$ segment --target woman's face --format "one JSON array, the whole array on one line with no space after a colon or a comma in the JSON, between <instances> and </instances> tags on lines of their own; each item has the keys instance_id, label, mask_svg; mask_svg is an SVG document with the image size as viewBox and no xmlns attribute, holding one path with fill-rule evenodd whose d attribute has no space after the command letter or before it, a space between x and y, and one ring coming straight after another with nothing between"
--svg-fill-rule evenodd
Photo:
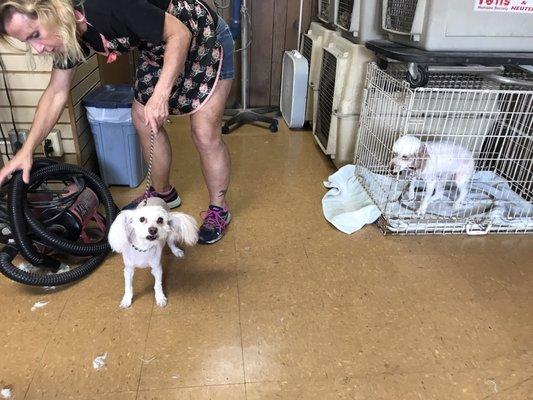
<instances>
[{"instance_id":1,"label":"woman's face","mask_svg":"<svg viewBox=\"0 0 533 400\"><path fill-rule=\"evenodd\" d=\"M61 52L64 48L63 44L56 32L42 25L37 18L33 18L25 14L15 12L9 21L5 24L5 29L8 35L21 41L30 44L39 54L46 53Z\"/></svg>"}]
</instances>

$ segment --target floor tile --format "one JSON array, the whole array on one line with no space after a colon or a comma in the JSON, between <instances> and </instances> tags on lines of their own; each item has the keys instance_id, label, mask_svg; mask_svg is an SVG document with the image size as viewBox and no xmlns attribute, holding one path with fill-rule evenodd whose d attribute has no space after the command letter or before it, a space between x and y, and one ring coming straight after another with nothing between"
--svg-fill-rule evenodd
<instances>
[{"instance_id":1,"label":"floor tile","mask_svg":"<svg viewBox=\"0 0 533 400\"><path fill-rule=\"evenodd\" d=\"M225 237L223 244L216 246L197 246L186 251L185 258L178 260L171 254L167 253L163 256L164 273L163 277L165 294L168 300L167 306L163 308L154 306L154 315L182 314L185 309L188 314L219 313L238 312L238 294L235 249L233 241Z\"/></svg>"},{"instance_id":2,"label":"floor tile","mask_svg":"<svg viewBox=\"0 0 533 400\"><path fill-rule=\"evenodd\" d=\"M72 286L64 287L58 287L55 289L48 289L23 285L9 280L2 275L0 286L0 304L4 305L2 317L7 321L19 321L36 320L54 323L59 319L72 292Z\"/></svg>"},{"instance_id":3,"label":"floor tile","mask_svg":"<svg viewBox=\"0 0 533 400\"><path fill-rule=\"evenodd\" d=\"M112 393L102 394L96 394L76 396L72 396L64 397L65 400L124 400L136 400L137 396L136 390L131 392ZM28 397L26 400L34 400ZM34 399L42 399L42 397L38 397Z\"/></svg>"},{"instance_id":4,"label":"floor tile","mask_svg":"<svg viewBox=\"0 0 533 400\"><path fill-rule=\"evenodd\" d=\"M436 366L432 350L432 343L427 340L424 327L414 315L405 309L395 312L387 308L371 310L360 308L334 308L321 310L302 307L295 307L270 311L242 313L241 319L246 376L247 382L294 380L305 378L325 378L347 373L356 375L392 372L432 371Z\"/></svg>"},{"instance_id":5,"label":"floor tile","mask_svg":"<svg viewBox=\"0 0 533 400\"><path fill-rule=\"evenodd\" d=\"M219 385L244 383L244 376L238 313L212 314L190 314L184 309L183 313L167 315L152 316L148 338L140 384L140 390L162 389L210 385Z\"/></svg>"},{"instance_id":6,"label":"floor tile","mask_svg":"<svg viewBox=\"0 0 533 400\"><path fill-rule=\"evenodd\" d=\"M244 383L240 385L205 386L191 388L173 389L146 391L140 391L137 400L210 400L246 400Z\"/></svg>"},{"instance_id":7,"label":"floor tile","mask_svg":"<svg viewBox=\"0 0 533 400\"><path fill-rule=\"evenodd\" d=\"M35 317L35 319L3 321L0 338L0 390L4 388L10 388L15 399L23 398L38 367L46 347L52 336L55 327L55 323L51 321L47 322Z\"/></svg>"},{"instance_id":8,"label":"floor tile","mask_svg":"<svg viewBox=\"0 0 533 400\"><path fill-rule=\"evenodd\" d=\"M133 281L133 304L128 310L118 307L124 293L123 267L121 257L115 257L108 263L113 265L113 268L108 268L97 271L75 285L71 290L71 295L64 309L63 317L70 319L85 318L89 316L105 319L114 315L131 314L139 315L144 314L147 319L151 313L154 300L154 293L153 289L154 279L148 269L136 269Z\"/></svg>"},{"instance_id":9,"label":"floor tile","mask_svg":"<svg viewBox=\"0 0 533 400\"><path fill-rule=\"evenodd\" d=\"M464 400L493 399L527 399L531 391L531 370L514 370L509 365L510 370L472 370L468 372L452 373L445 372L439 373L383 374L359 376L341 375L324 379L246 383L247 400L290 400L294 399L319 400L347 399L345 400L396 400L413 399L436 400Z\"/></svg>"},{"instance_id":10,"label":"floor tile","mask_svg":"<svg viewBox=\"0 0 533 400\"><path fill-rule=\"evenodd\" d=\"M63 398L133 391L137 389L148 328L149 320L146 315L135 315L117 314L106 319L86 317L81 319L62 319L53 334L40 363L39 368L30 386L28 394L29 398ZM105 355L105 364L99 369L94 369L94 358Z\"/></svg>"}]
</instances>

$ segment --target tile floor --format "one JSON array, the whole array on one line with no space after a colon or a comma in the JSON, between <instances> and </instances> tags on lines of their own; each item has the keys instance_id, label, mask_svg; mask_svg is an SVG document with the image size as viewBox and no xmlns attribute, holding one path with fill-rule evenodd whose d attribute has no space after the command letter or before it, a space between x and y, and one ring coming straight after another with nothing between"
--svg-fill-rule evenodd
<instances>
[{"instance_id":1,"label":"tile floor","mask_svg":"<svg viewBox=\"0 0 533 400\"><path fill-rule=\"evenodd\" d=\"M230 203L235 218L224 240L213 246L197 246L186 251L186 260L177 260L166 252L164 281L169 303L163 310L154 305L151 276L147 270L136 273L134 305L128 311L117 308L123 291L121 258L113 255L92 275L74 285L51 292L21 286L0 277L0 303L4 318L0 328L0 388L11 387L15 399L134 400L199 399L233 400L425 399L533 399L533 236L450 237L386 237L373 225L349 237L335 230L322 218L321 199L326 191L321 182L335 170L318 150L309 132L289 132L285 127L277 134L248 126L226 137L232 156L233 168ZM207 199L196 155L184 121L170 125L175 158L172 176L185 202L180 210L198 216ZM120 206L143 189L122 188L112 190ZM93 358L107 353L105 368L93 369ZM46 307L30 311L36 301L48 301Z\"/></svg>"}]
</instances>

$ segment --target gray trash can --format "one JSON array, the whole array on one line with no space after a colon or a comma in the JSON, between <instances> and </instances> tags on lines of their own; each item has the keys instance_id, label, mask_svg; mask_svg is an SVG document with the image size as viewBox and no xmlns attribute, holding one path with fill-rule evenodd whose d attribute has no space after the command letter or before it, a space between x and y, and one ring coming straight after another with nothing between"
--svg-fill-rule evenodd
<instances>
[{"instance_id":1,"label":"gray trash can","mask_svg":"<svg viewBox=\"0 0 533 400\"><path fill-rule=\"evenodd\" d=\"M86 109L88 118L94 138L98 161L102 178L107 185L125 185L136 188L143 180L147 171L143 158L139 139L132 121L131 112L134 96L133 87L126 85L104 85L96 88L84 97L82 104Z\"/></svg>"}]
</instances>

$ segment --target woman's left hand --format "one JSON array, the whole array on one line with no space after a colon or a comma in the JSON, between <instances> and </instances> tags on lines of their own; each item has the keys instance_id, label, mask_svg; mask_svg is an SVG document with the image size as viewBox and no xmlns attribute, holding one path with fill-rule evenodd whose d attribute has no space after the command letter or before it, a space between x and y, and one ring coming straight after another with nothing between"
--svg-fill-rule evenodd
<instances>
[{"instance_id":1,"label":"woman's left hand","mask_svg":"<svg viewBox=\"0 0 533 400\"><path fill-rule=\"evenodd\" d=\"M154 92L146 104L144 110L146 125L150 127L153 134L156 135L158 134L159 130L167 120L169 115L168 104L168 97Z\"/></svg>"}]
</instances>

